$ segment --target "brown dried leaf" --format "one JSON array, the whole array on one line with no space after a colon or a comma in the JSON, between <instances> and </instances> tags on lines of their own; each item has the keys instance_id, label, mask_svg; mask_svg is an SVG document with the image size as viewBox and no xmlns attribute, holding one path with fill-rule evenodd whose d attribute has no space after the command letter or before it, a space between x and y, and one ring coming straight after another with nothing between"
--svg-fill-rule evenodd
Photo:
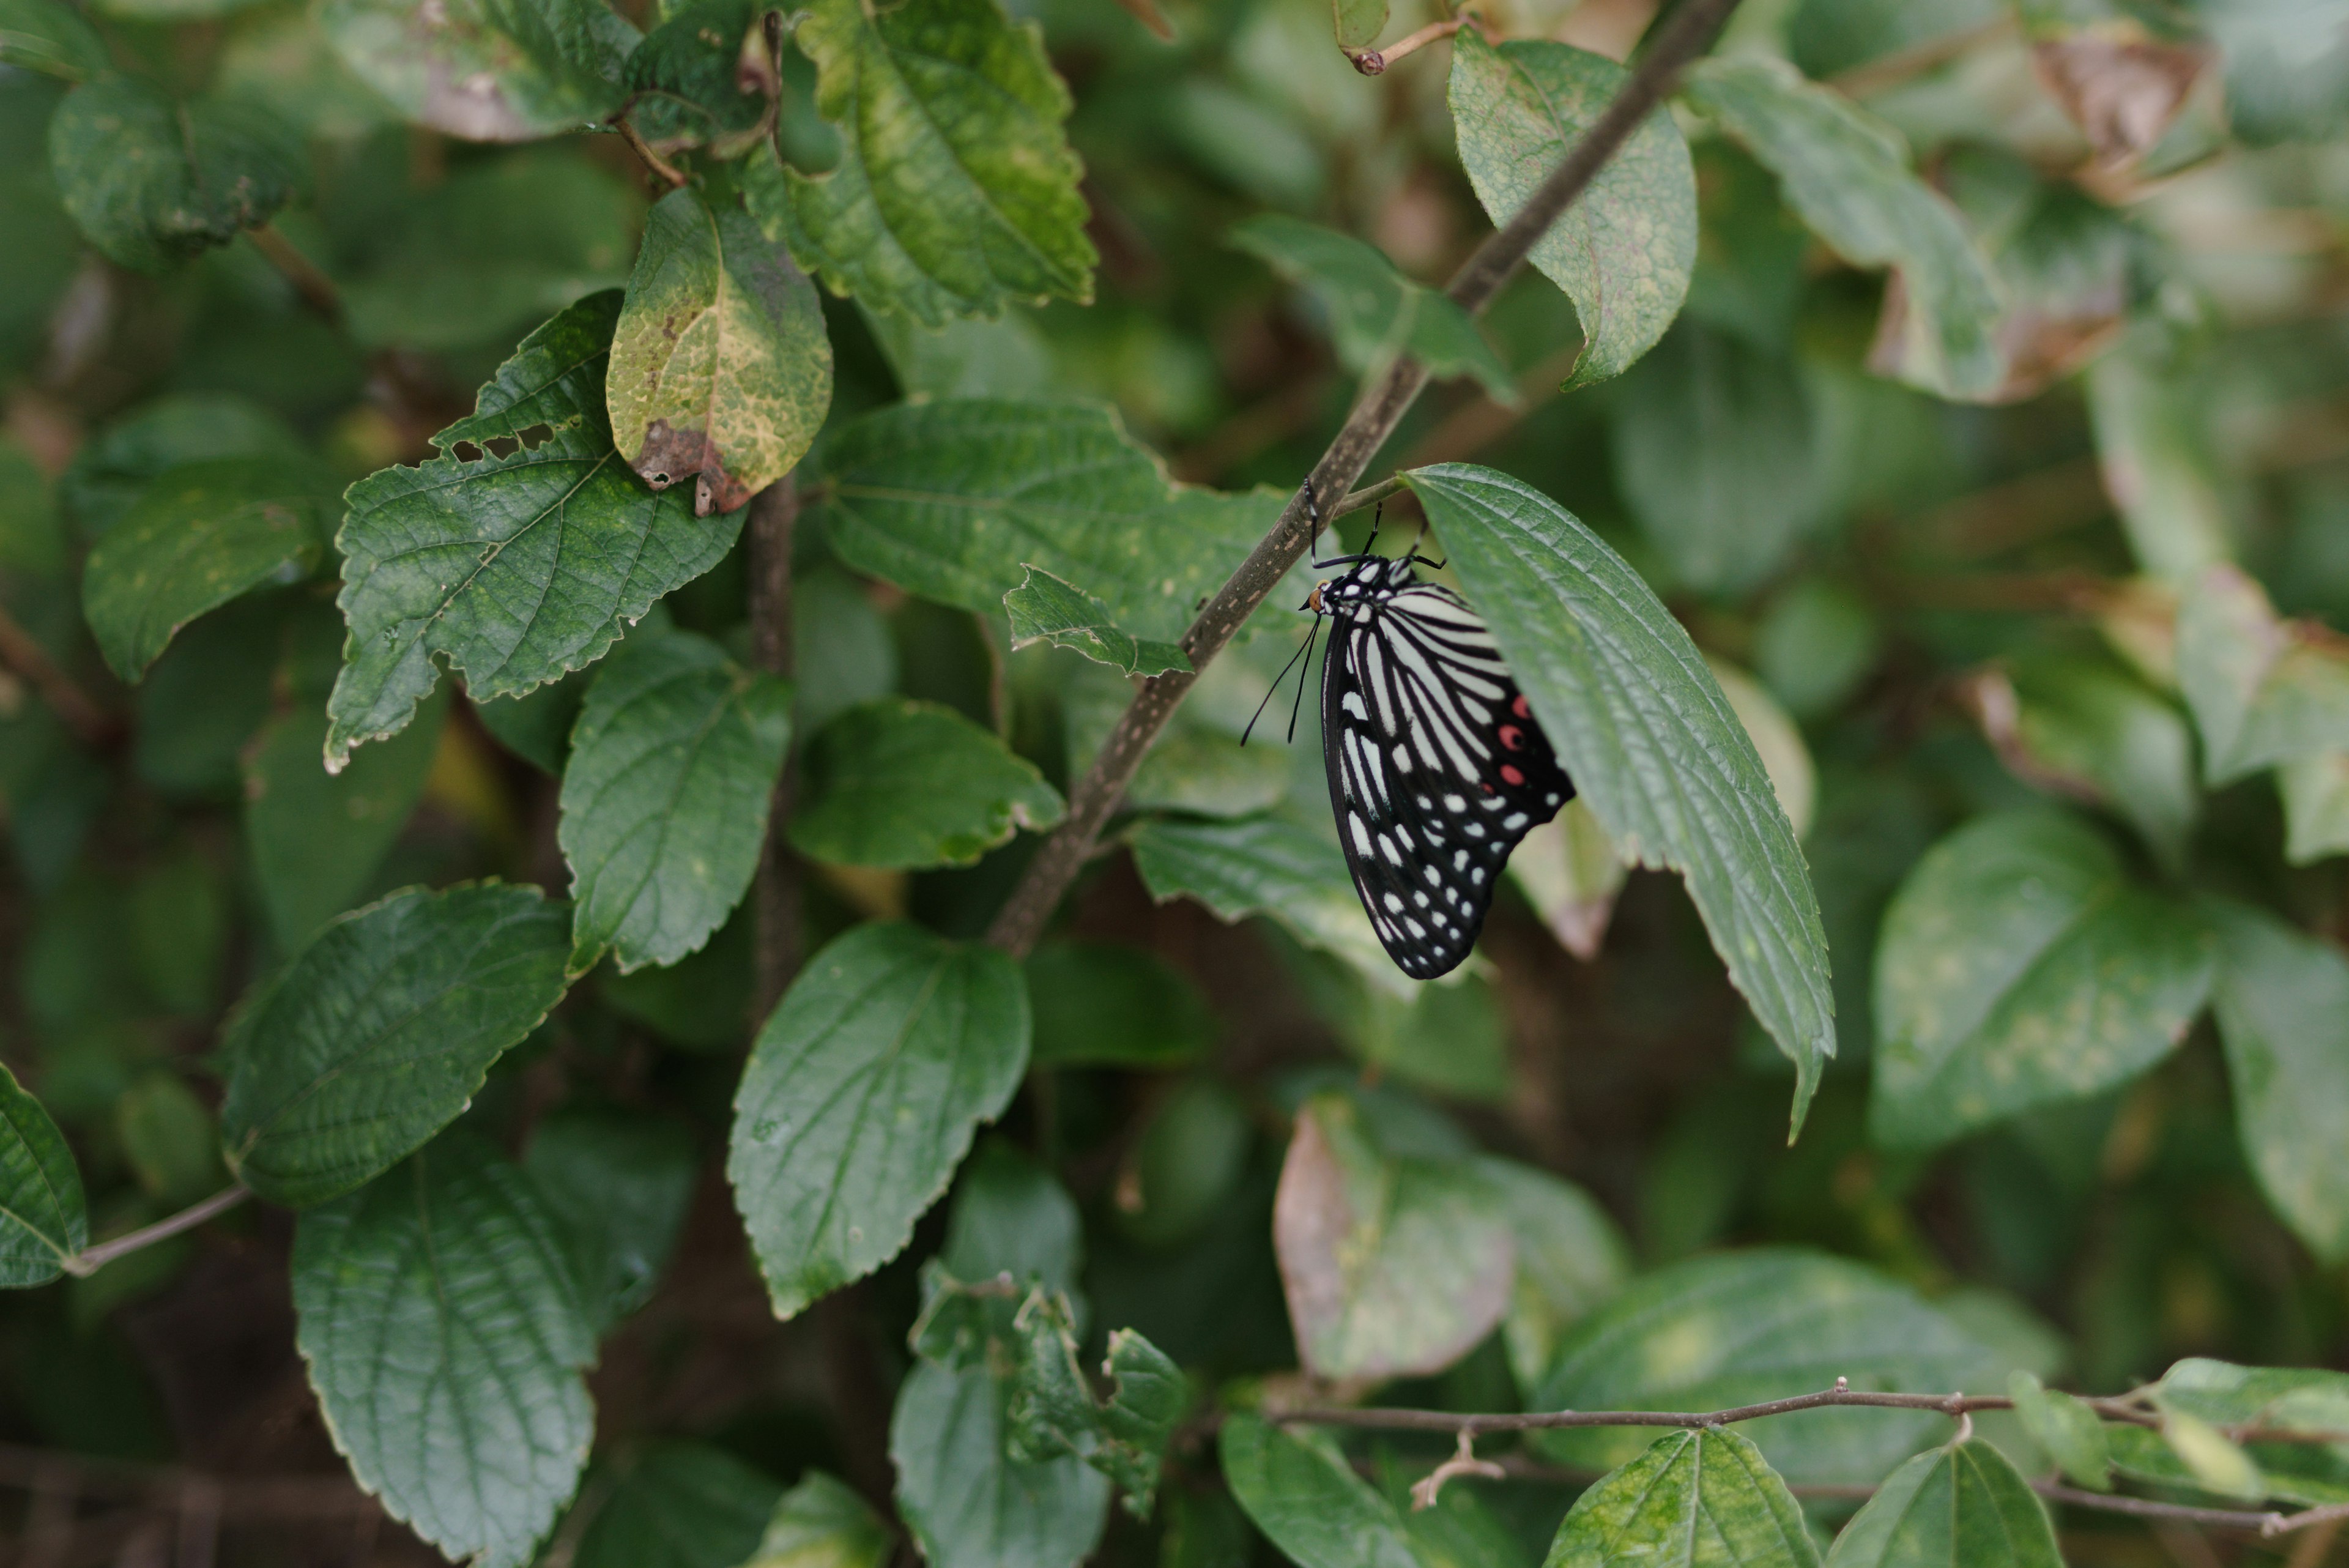
<instances>
[{"instance_id":1,"label":"brown dried leaf","mask_svg":"<svg viewBox=\"0 0 2349 1568\"><path fill-rule=\"evenodd\" d=\"M2033 45L2033 69L2044 87L2084 132L2095 151L2097 166L2109 171L2130 162L2153 147L2175 118L2210 57L2207 47L2192 43L2156 41L2146 37L2083 31L2064 37L2041 40Z\"/></svg>"}]
</instances>

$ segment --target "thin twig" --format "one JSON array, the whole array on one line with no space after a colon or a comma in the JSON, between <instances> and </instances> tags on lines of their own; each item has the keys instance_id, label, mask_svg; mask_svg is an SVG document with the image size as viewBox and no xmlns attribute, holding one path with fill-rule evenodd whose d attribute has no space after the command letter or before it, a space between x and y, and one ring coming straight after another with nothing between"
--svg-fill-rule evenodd
<instances>
[{"instance_id":1,"label":"thin twig","mask_svg":"<svg viewBox=\"0 0 2349 1568\"><path fill-rule=\"evenodd\" d=\"M756 942L753 1029L764 1024L800 965L802 946L800 865L785 836L795 791L795 763L788 754L771 794L768 828L755 882ZM800 499L795 475L787 474L753 496L749 521L751 574L750 606L752 662L768 673L788 679L793 672L793 618L792 554Z\"/></svg>"},{"instance_id":2,"label":"thin twig","mask_svg":"<svg viewBox=\"0 0 2349 1568\"><path fill-rule=\"evenodd\" d=\"M87 1247L60 1263L66 1272L78 1277L89 1275L116 1259L194 1228L239 1205L253 1194L241 1184L225 1189L185 1210L140 1229L97 1245Z\"/></svg>"},{"instance_id":3,"label":"thin twig","mask_svg":"<svg viewBox=\"0 0 2349 1568\"><path fill-rule=\"evenodd\" d=\"M345 319L343 302L333 281L271 224L265 223L248 231L253 244L286 280L307 307L331 326L339 327Z\"/></svg>"},{"instance_id":4,"label":"thin twig","mask_svg":"<svg viewBox=\"0 0 2349 1568\"><path fill-rule=\"evenodd\" d=\"M1385 48L1347 52L1347 57L1357 71L1365 76L1375 76L1382 73L1395 61L1433 42L1452 36L1464 26L1478 22L1473 16L1464 15L1454 18L1427 25Z\"/></svg>"},{"instance_id":5,"label":"thin twig","mask_svg":"<svg viewBox=\"0 0 2349 1568\"><path fill-rule=\"evenodd\" d=\"M1404 482L1401 475L1392 475L1387 479L1354 491L1346 495L1325 514L1325 521L1330 521L1371 506L1395 494L1404 488Z\"/></svg>"},{"instance_id":6,"label":"thin twig","mask_svg":"<svg viewBox=\"0 0 2349 1568\"><path fill-rule=\"evenodd\" d=\"M102 750L120 737L120 724L102 708L49 656L46 649L4 608L0 608L0 664L36 689L56 714L85 746Z\"/></svg>"},{"instance_id":7,"label":"thin twig","mask_svg":"<svg viewBox=\"0 0 2349 1568\"><path fill-rule=\"evenodd\" d=\"M1370 1429L1481 1434L1590 1428L1651 1427L1710 1428L1794 1412L1824 1407L1875 1407L1930 1410L1958 1419L1974 1411L2013 1408L2013 1400L2005 1396L1888 1392L1849 1389L1839 1382L1836 1388L1709 1412L1682 1412L1642 1410L1464 1413L1406 1408L1302 1407L1271 1416L1279 1424L1338 1426ZM2158 1427L2160 1417L2127 1398L2091 1398L2083 1400L2106 1419L2148 1427Z\"/></svg>"},{"instance_id":8,"label":"thin twig","mask_svg":"<svg viewBox=\"0 0 2349 1568\"><path fill-rule=\"evenodd\" d=\"M1284 509L1272 529L1199 614L1180 641L1193 668L1153 677L1136 694L1073 794L1064 821L1040 850L987 934L988 941L1018 956L1026 954L1080 870L1154 737L1196 678L1308 548L1313 532L1299 492ZM1482 311L1543 235L1673 88L1683 67L1703 52L1738 0L1693 0L1680 9L1608 107L1515 216L1479 247L1451 281L1446 295L1472 314ZM1427 373L1416 358L1400 356L1361 400L1309 475L1312 493L1327 497L1348 494L1426 383Z\"/></svg>"},{"instance_id":9,"label":"thin twig","mask_svg":"<svg viewBox=\"0 0 2349 1568\"><path fill-rule=\"evenodd\" d=\"M617 130L650 172L672 189L682 187L689 182L688 176L665 161L645 140L625 108L609 121Z\"/></svg>"}]
</instances>

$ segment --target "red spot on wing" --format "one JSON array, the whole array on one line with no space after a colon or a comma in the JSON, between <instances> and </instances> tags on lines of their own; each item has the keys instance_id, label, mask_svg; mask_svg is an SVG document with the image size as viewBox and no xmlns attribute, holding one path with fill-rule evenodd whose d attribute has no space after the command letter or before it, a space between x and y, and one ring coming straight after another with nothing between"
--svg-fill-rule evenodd
<instances>
[{"instance_id":1,"label":"red spot on wing","mask_svg":"<svg viewBox=\"0 0 2349 1568\"><path fill-rule=\"evenodd\" d=\"M1522 692L1516 696L1511 704L1511 711L1518 718L1523 719L1530 717L1528 701Z\"/></svg>"},{"instance_id":2,"label":"red spot on wing","mask_svg":"<svg viewBox=\"0 0 2349 1568\"><path fill-rule=\"evenodd\" d=\"M1515 764L1504 763L1499 770L1500 775L1506 783L1513 786L1521 786L1525 782L1525 775Z\"/></svg>"},{"instance_id":3,"label":"red spot on wing","mask_svg":"<svg viewBox=\"0 0 2349 1568\"><path fill-rule=\"evenodd\" d=\"M1501 725L1497 732L1497 737L1505 748L1513 751L1521 749L1524 743L1523 732L1516 725Z\"/></svg>"}]
</instances>

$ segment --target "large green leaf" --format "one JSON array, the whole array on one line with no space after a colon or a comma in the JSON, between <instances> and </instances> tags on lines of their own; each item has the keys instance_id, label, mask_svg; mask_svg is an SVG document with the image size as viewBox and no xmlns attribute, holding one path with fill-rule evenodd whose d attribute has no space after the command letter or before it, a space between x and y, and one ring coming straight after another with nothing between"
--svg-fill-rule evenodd
<instances>
[{"instance_id":1,"label":"large green leaf","mask_svg":"<svg viewBox=\"0 0 2349 1568\"><path fill-rule=\"evenodd\" d=\"M1026 996L1016 966L993 949L952 945L907 924L861 925L814 955L759 1036L737 1096L728 1171L778 1315L790 1316L826 1292L870 1272L903 1250L916 1220L944 1190L978 1125L1006 1106L1027 1064L1030 1025Z\"/></svg>"},{"instance_id":2,"label":"large green leaf","mask_svg":"<svg viewBox=\"0 0 2349 1568\"><path fill-rule=\"evenodd\" d=\"M1257 1528L1299 1568L1425 1568L1400 1513L1370 1483L1356 1474L1336 1446L1321 1436L1273 1426L1250 1412L1233 1412L1225 1418L1217 1444L1226 1483Z\"/></svg>"},{"instance_id":3,"label":"large green leaf","mask_svg":"<svg viewBox=\"0 0 2349 1568\"><path fill-rule=\"evenodd\" d=\"M594 1510L569 1561L576 1568L741 1568L757 1549L783 1493L775 1480L722 1449L703 1442L657 1440L607 1468L599 1460L595 1479L608 1488L597 1500L597 1483L591 1480L581 1507Z\"/></svg>"},{"instance_id":4,"label":"large green leaf","mask_svg":"<svg viewBox=\"0 0 2349 1568\"><path fill-rule=\"evenodd\" d=\"M935 1568L1074 1568L1096 1545L1105 1519L1110 1483L1106 1477L1073 1458L1020 1461L1005 1457L1005 1385L983 1367L955 1370L925 1360L916 1365L901 1386L891 1420L891 1457L897 1472L897 1508L925 1558Z\"/></svg>"},{"instance_id":5,"label":"large green leaf","mask_svg":"<svg viewBox=\"0 0 2349 1568\"><path fill-rule=\"evenodd\" d=\"M1510 1303L1515 1262L1514 1239L1496 1191L1460 1163L1396 1157L1381 1147L1350 1096L1330 1090L1309 1100L1299 1111L1274 1209L1273 1237L1300 1359L1307 1371L1321 1377L1377 1379L1439 1371L1466 1354L1499 1323Z\"/></svg>"},{"instance_id":6,"label":"large green leaf","mask_svg":"<svg viewBox=\"0 0 2349 1568\"><path fill-rule=\"evenodd\" d=\"M2329 1262L2349 1256L2349 1171L2338 1157L2338 1132L2349 1115L2349 962L2337 949L2249 906L2214 901L2207 905L2219 935L2220 955L2214 997L2243 1155L2278 1211L2314 1253Z\"/></svg>"},{"instance_id":7,"label":"large green leaf","mask_svg":"<svg viewBox=\"0 0 2349 1568\"><path fill-rule=\"evenodd\" d=\"M639 97L633 113L650 139L667 145L706 145L719 158L734 158L759 140L770 99L761 89L761 77L771 73L761 32L771 7L758 0L687 0L660 9L663 18L627 58L624 81Z\"/></svg>"},{"instance_id":8,"label":"large green leaf","mask_svg":"<svg viewBox=\"0 0 2349 1568\"><path fill-rule=\"evenodd\" d=\"M0 1289L40 1285L58 1278L65 1263L88 1243L88 1226L84 1193L78 1169L58 1127L39 1101L23 1088L5 1064L0 1064Z\"/></svg>"},{"instance_id":9,"label":"large green leaf","mask_svg":"<svg viewBox=\"0 0 2349 1568\"><path fill-rule=\"evenodd\" d=\"M1035 766L1009 750L998 737L941 704L887 697L852 709L832 721L810 741L803 757L802 796L788 825L792 844L814 859L838 864L905 868L971 864L1021 829L1044 830L1061 820L1065 803Z\"/></svg>"},{"instance_id":10,"label":"large green leaf","mask_svg":"<svg viewBox=\"0 0 2349 1568\"><path fill-rule=\"evenodd\" d=\"M249 455L290 467L305 461L303 441L282 418L259 404L230 393L175 393L154 400L107 426L78 449L57 483L58 498L66 514L85 540L99 538L124 516L160 476L178 464Z\"/></svg>"},{"instance_id":11,"label":"large green leaf","mask_svg":"<svg viewBox=\"0 0 2349 1568\"><path fill-rule=\"evenodd\" d=\"M924 597L980 613L995 613L1033 564L1101 600L1119 626L1134 636L1172 641L1189 624L1200 598L1218 587L1275 522L1285 498L1266 491L1227 495L1171 483L1157 460L1130 440L1113 410L1092 404L958 400L892 407L850 423L827 437L812 465L821 480L822 516L833 546L849 565Z\"/></svg>"},{"instance_id":12,"label":"large green leaf","mask_svg":"<svg viewBox=\"0 0 2349 1568\"><path fill-rule=\"evenodd\" d=\"M1567 387L1588 384L1619 374L1658 343L1685 298L1697 247L1696 185L1688 149L1669 111L1660 108L1634 131L1579 198L1535 245L1529 259L1575 303L1585 342ZM1497 225L1513 217L1619 91L1629 74L1613 60L1568 45L1534 39L1489 45L1481 34L1465 28L1454 37L1449 98L1462 159L1481 203Z\"/></svg>"},{"instance_id":13,"label":"large green leaf","mask_svg":"<svg viewBox=\"0 0 2349 1568\"><path fill-rule=\"evenodd\" d=\"M1867 1268L1816 1253L1775 1249L1708 1255L1664 1269L1638 1282L1568 1334L1547 1376L1529 1395L1529 1407L1544 1409L1663 1409L1699 1412L1824 1389L1844 1376L1857 1389L1944 1390L2002 1387L2005 1371L1993 1353L1904 1286ZM1806 1483L1873 1484L1947 1418L1931 1412L1840 1407L1769 1417L1741 1428L1790 1480ZM1635 1428L1598 1428L1547 1433L1540 1444L1563 1462L1611 1468L1634 1457L1649 1439Z\"/></svg>"},{"instance_id":14,"label":"large green leaf","mask_svg":"<svg viewBox=\"0 0 2349 1568\"><path fill-rule=\"evenodd\" d=\"M671 192L651 211L614 337L607 393L611 425L621 453L655 490L693 477L696 515L733 511L795 465L812 441L831 402L832 349L814 288L779 244L767 239L738 204L713 208L699 192L687 187Z\"/></svg>"},{"instance_id":15,"label":"large green leaf","mask_svg":"<svg viewBox=\"0 0 2349 1568\"><path fill-rule=\"evenodd\" d=\"M1380 946L1353 888L1335 840L1278 817L1262 816L1226 821L1162 818L1143 821L1128 835L1136 868L1154 898L1161 902L1185 896L1197 899L1226 923L1257 914L1270 918L1300 940L1344 958L1371 981L1403 997L1416 995L1417 985L1402 975Z\"/></svg>"},{"instance_id":16,"label":"large green leaf","mask_svg":"<svg viewBox=\"0 0 2349 1568\"><path fill-rule=\"evenodd\" d=\"M2231 782L2264 767L2349 749L2349 663L2333 637L2320 628L2279 619L2261 585L2236 566L2221 564L2207 567L2186 586L2177 620L2177 677L2202 738L2205 780L2215 786Z\"/></svg>"},{"instance_id":17,"label":"large green leaf","mask_svg":"<svg viewBox=\"0 0 2349 1568\"><path fill-rule=\"evenodd\" d=\"M2044 1506L2013 1464L1990 1442L1976 1437L1916 1456L1889 1477L1837 1538L1826 1560L1831 1568L2060 1568L2063 1563Z\"/></svg>"},{"instance_id":18,"label":"large green leaf","mask_svg":"<svg viewBox=\"0 0 2349 1568\"><path fill-rule=\"evenodd\" d=\"M483 699L519 694L595 660L663 595L709 569L735 542L740 514L696 518L688 498L648 491L614 450L604 404L606 358L622 297L609 291L578 302L530 335L480 393L475 412L433 438L445 454L416 466L386 468L349 489L347 517L336 542L345 559L341 604L349 630L345 666L329 701L328 763L339 767L355 745L396 732L438 680L440 662L463 673L470 693ZM477 450L533 438L502 456Z\"/></svg>"},{"instance_id":19,"label":"large green leaf","mask_svg":"<svg viewBox=\"0 0 2349 1568\"><path fill-rule=\"evenodd\" d=\"M2209 996L2212 969L2211 943L2188 907L2132 883L2104 836L2071 816L2026 809L1980 819L1945 838L1914 866L1886 912L1875 963L1877 1044L1869 1123L1873 1137L1897 1146L1931 1146L2038 1105L2086 1096L2134 1077L2173 1050Z\"/></svg>"},{"instance_id":20,"label":"large green leaf","mask_svg":"<svg viewBox=\"0 0 2349 1568\"><path fill-rule=\"evenodd\" d=\"M548 1115L534 1129L523 1163L566 1239L585 1318L598 1335L650 1297L673 1251L691 1200L698 1161L691 1135L679 1124L612 1107L566 1106Z\"/></svg>"},{"instance_id":21,"label":"large green leaf","mask_svg":"<svg viewBox=\"0 0 2349 1568\"><path fill-rule=\"evenodd\" d=\"M585 970L608 945L624 973L647 964L667 965L699 949L725 920L750 885L766 834L771 797L788 745L792 693L787 682L735 666L716 644L691 633L634 638L598 670L577 722L562 784L558 838L573 875L574 970Z\"/></svg>"},{"instance_id":22,"label":"large green leaf","mask_svg":"<svg viewBox=\"0 0 2349 1568\"><path fill-rule=\"evenodd\" d=\"M1982 399L1998 390L2006 370L1994 334L2002 306L1996 279L1951 206L1914 174L1900 134L1833 91L1808 82L1783 62L1750 57L1702 61L1687 75L1686 98L1717 120L1779 178L1785 199L1808 225L1849 263L1894 268L1904 296L1897 367L1903 379L1946 397Z\"/></svg>"},{"instance_id":23,"label":"large green leaf","mask_svg":"<svg viewBox=\"0 0 2349 1568\"><path fill-rule=\"evenodd\" d=\"M438 892L408 890L336 920L241 1004L225 1045L230 1073L221 1115L225 1152L233 1171L264 1198L297 1207L320 1203L363 1185L418 1148L464 1109L496 1058L529 1033L564 993L565 911L530 888L482 883Z\"/></svg>"},{"instance_id":24,"label":"large green leaf","mask_svg":"<svg viewBox=\"0 0 2349 1568\"><path fill-rule=\"evenodd\" d=\"M1646 1451L1580 1494L1560 1526L1547 1558L1547 1568L1615 1568L1619 1563L1651 1568L1814 1568L1819 1560L1797 1503L1751 1441L1732 1430L1680 1431L1657 1439Z\"/></svg>"},{"instance_id":25,"label":"large green leaf","mask_svg":"<svg viewBox=\"0 0 2349 1568\"><path fill-rule=\"evenodd\" d=\"M84 613L108 664L125 680L138 680L181 628L202 614L257 587L301 580L323 555L332 502L332 484L307 465L256 458L229 457L182 464L160 476L122 519L100 538L86 560L82 586Z\"/></svg>"},{"instance_id":26,"label":"large green leaf","mask_svg":"<svg viewBox=\"0 0 2349 1568\"><path fill-rule=\"evenodd\" d=\"M751 211L833 289L884 313L908 315L934 327L957 316L996 316L1006 304L1059 296L1089 303L1096 254L1084 231L1088 210L1076 186L1081 168L1062 134L1071 98L1047 60L1037 24L1010 22L994 0L923 0L872 11L853 0L818 0L800 15L794 39L817 67L816 108L842 136L839 166L816 178L781 168L764 151L746 165Z\"/></svg>"},{"instance_id":27,"label":"large green leaf","mask_svg":"<svg viewBox=\"0 0 2349 1568\"><path fill-rule=\"evenodd\" d=\"M586 128L619 106L621 66L638 41L636 29L599 0L446 0L426 6L402 0L324 0L317 21L348 67L409 119L459 138L483 141L519 141Z\"/></svg>"},{"instance_id":28,"label":"large green leaf","mask_svg":"<svg viewBox=\"0 0 2349 1568\"><path fill-rule=\"evenodd\" d=\"M1681 870L1733 981L1798 1072L1794 1116L1797 1128L1835 1038L1827 956L1816 898L1795 836L1746 731L1685 631L1627 564L1578 520L1537 492L1494 470L1455 463L1415 471L1409 477L1462 580L1591 811L1629 856Z\"/></svg>"},{"instance_id":29,"label":"large green leaf","mask_svg":"<svg viewBox=\"0 0 2349 1568\"><path fill-rule=\"evenodd\" d=\"M111 63L104 41L76 8L61 0L0 0L0 63L73 81L84 81L107 70Z\"/></svg>"},{"instance_id":30,"label":"large green leaf","mask_svg":"<svg viewBox=\"0 0 2349 1568\"><path fill-rule=\"evenodd\" d=\"M306 169L298 143L282 124L249 102L216 98L180 105L147 83L109 75L76 88L56 109L47 130L51 172L67 210L88 240L110 260L134 270L156 273L265 223L302 185Z\"/></svg>"},{"instance_id":31,"label":"large green leaf","mask_svg":"<svg viewBox=\"0 0 2349 1568\"><path fill-rule=\"evenodd\" d=\"M593 1410L581 1372L595 1353L554 1227L526 1179L483 1139L462 1131L443 1138L382 1179L329 1206L304 1213L295 1228L291 1269L297 1342L329 1432L360 1485L426 1541L481 1568L520 1568L574 1490L593 1435Z\"/></svg>"},{"instance_id":32,"label":"large green leaf","mask_svg":"<svg viewBox=\"0 0 2349 1568\"><path fill-rule=\"evenodd\" d=\"M856 1492L823 1471L810 1469L775 1505L757 1550L739 1568L885 1568L895 1543L892 1532Z\"/></svg>"}]
</instances>

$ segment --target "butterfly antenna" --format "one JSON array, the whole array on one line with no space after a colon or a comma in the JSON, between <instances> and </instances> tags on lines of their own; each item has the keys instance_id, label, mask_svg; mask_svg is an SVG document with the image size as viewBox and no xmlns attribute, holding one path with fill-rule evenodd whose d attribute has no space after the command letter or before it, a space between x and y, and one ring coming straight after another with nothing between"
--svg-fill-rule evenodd
<instances>
[{"instance_id":1,"label":"butterfly antenna","mask_svg":"<svg viewBox=\"0 0 2349 1568\"><path fill-rule=\"evenodd\" d=\"M1373 524L1369 535L1365 542L1362 553L1366 555L1372 553L1382 518L1383 503L1381 500L1374 510Z\"/></svg>"},{"instance_id":2,"label":"butterfly antenna","mask_svg":"<svg viewBox=\"0 0 2349 1568\"><path fill-rule=\"evenodd\" d=\"M1293 744L1304 691L1309 680L1310 657L1321 622L1318 616L1309 632L1308 641L1304 648L1304 666L1299 671L1298 688L1287 736L1288 743Z\"/></svg>"},{"instance_id":3,"label":"butterfly antenna","mask_svg":"<svg viewBox=\"0 0 2349 1568\"><path fill-rule=\"evenodd\" d=\"M1268 690L1243 733L1240 743L1246 745L1255 725L1282 682L1287 679L1289 670L1296 665L1299 658L1309 655L1313 644L1319 622L1317 617L1308 640L1284 665ZM1302 685L1300 680L1300 701ZM1293 740L1293 721L1291 735Z\"/></svg>"}]
</instances>

